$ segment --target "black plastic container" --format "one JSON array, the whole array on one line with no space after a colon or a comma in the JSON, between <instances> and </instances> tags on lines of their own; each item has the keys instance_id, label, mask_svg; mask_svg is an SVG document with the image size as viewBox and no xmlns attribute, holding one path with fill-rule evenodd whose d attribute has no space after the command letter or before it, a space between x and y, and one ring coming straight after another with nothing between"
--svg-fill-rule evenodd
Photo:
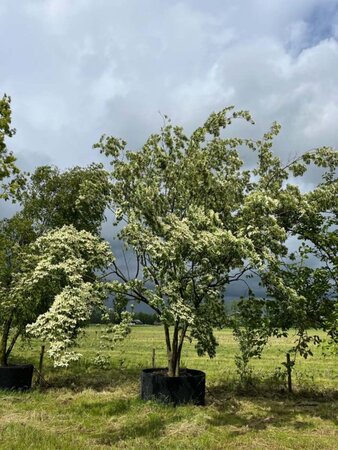
<instances>
[{"instance_id":1,"label":"black plastic container","mask_svg":"<svg viewBox=\"0 0 338 450\"><path fill-rule=\"evenodd\" d=\"M31 388L32 383L32 379L34 366L31 364L24 364L22 365L18 365L0 366L0 389L22 390L26 390Z\"/></svg>"},{"instance_id":2,"label":"black plastic container","mask_svg":"<svg viewBox=\"0 0 338 450\"><path fill-rule=\"evenodd\" d=\"M141 398L144 400L154 400L175 405L191 403L197 405L205 405L205 373L199 370L187 369L182 369L179 377L169 377L167 368L153 368L151 369L144 369L141 374Z\"/></svg>"}]
</instances>

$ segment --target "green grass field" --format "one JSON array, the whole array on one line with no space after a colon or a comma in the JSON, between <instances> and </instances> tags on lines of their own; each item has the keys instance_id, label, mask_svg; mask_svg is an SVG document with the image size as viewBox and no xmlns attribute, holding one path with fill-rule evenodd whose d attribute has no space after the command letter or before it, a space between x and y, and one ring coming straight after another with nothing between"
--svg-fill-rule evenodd
<instances>
[{"instance_id":1,"label":"green grass field","mask_svg":"<svg viewBox=\"0 0 338 450\"><path fill-rule=\"evenodd\" d=\"M271 341L260 360L253 361L255 384L248 392L239 387L234 358L237 346L229 329L217 333L219 344L217 357L213 359L196 357L193 343L186 342L183 358L183 366L206 371L207 377L207 403L205 407L189 406L172 407L151 402L144 402L139 399L139 376L141 368L151 367L153 348L155 352L157 366L165 366L162 327L140 326L134 327L130 336L113 351L104 352L109 359L109 367L104 369L96 366L93 361L98 351L100 336L100 328L92 325L82 340L80 351L84 355L79 363L67 369L54 369L46 358L44 373L47 386L41 389L37 387L26 393L0 391L0 449L8 450L91 449L125 448L132 449L338 449L338 369L336 356L323 356L320 348L315 349L315 357L307 360L298 359L293 376L295 391L293 395L288 395L278 369L285 358L285 352L292 344L293 338ZM39 353L39 343L18 345L12 360L38 363Z\"/></svg>"}]
</instances>

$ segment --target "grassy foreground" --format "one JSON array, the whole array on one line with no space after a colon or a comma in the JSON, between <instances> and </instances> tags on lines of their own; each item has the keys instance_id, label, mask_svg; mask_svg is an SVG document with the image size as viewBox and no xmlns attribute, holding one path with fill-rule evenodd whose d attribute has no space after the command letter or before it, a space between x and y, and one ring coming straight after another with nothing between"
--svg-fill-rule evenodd
<instances>
[{"instance_id":1,"label":"grassy foreground","mask_svg":"<svg viewBox=\"0 0 338 450\"><path fill-rule=\"evenodd\" d=\"M44 389L35 388L25 393L0 391L0 449L6 450L41 449L60 449L64 450L121 448L136 449L338 449L338 372L337 361L334 356L323 356L319 348L315 350L315 357L308 360L298 359L294 373L295 394L287 395L280 368L286 351L292 345L292 339L271 341L261 359L253 362L255 385L247 392L239 386L233 357L238 348L229 329L216 333L220 344L217 357L212 360L206 357L200 358L195 355L193 344L186 344L182 365L206 371L207 377L207 403L205 407L188 406L172 407L139 400L139 374L141 368L151 367L153 349L155 349L156 366L165 366L162 328L147 326L134 327L130 336L112 352L104 352L110 359L106 369L92 363L99 348L100 328L92 325L80 344L83 357L79 363L68 369L53 369L47 359L44 373L47 385ZM25 343L17 348L13 360L38 363L39 349L37 342L29 347Z\"/></svg>"}]
</instances>

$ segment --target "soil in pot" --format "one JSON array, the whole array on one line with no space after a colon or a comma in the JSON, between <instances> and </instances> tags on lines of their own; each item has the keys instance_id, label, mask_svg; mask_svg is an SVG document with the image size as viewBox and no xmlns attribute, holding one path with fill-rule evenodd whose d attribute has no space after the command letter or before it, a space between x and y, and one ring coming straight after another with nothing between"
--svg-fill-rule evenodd
<instances>
[{"instance_id":1,"label":"soil in pot","mask_svg":"<svg viewBox=\"0 0 338 450\"><path fill-rule=\"evenodd\" d=\"M34 366L31 364L21 364L23 365L18 365L0 366L0 389L22 390L26 390L31 388L32 383L32 379Z\"/></svg>"},{"instance_id":2,"label":"soil in pot","mask_svg":"<svg viewBox=\"0 0 338 450\"><path fill-rule=\"evenodd\" d=\"M153 368L151 369L144 369L141 374L141 398L144 400L154 400L175 405L191 403L197 405L205 405L205 373L199 370L187 369L182 369L179 377L169 377L168 372L166 368Z\"/></svg>"}]
</instances>

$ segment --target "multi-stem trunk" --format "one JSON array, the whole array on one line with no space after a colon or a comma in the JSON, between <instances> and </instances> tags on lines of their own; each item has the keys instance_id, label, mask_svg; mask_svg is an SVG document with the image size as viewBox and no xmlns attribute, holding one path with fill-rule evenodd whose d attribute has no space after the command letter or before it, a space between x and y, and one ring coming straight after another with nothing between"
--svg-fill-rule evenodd
<instances>
[{"instance_id":1,"label":"multi-stem trunk","mask_svg":"<svg viewBox=\"0 0 338 450\"><path fill-rule=\"evenodd\" d=\"M11 352L18 338L22 334L22 330L19 326L16 330L12 335L10 340L10 334L13 322L13 311L8 318L4 322L2 327L2 331L0 345L0 366L8 366L8 359Z\"/></svg>"},{"instance_id":2,"label":"multi-stem trunk","mask_svg":"<svg viewBox=\"0 0 338 450\"><path fill-rule=\"evenodd\" d=\"M165 324L164 326L166 343L167 350L168 368L168 375L171 377L180 376L180 365L182 348L187 328L186 324L182 326L177 320L174 325L172 337L172 341L170 338L170 333L169 326Z\"/></svg>"},{"instance_id":3,"label":"multi-stem trunk","mask_svg":"<svg viewBox=\"0 0 338 450\"><path fill-rule=\"evenodd\" d=\"M12 317L11 317L5 321L2 328L2 333L0 345L0 366L5 366L7 365L8 355L7 348L10 330L12 321Z\"/></svg>"}]
</instances>

